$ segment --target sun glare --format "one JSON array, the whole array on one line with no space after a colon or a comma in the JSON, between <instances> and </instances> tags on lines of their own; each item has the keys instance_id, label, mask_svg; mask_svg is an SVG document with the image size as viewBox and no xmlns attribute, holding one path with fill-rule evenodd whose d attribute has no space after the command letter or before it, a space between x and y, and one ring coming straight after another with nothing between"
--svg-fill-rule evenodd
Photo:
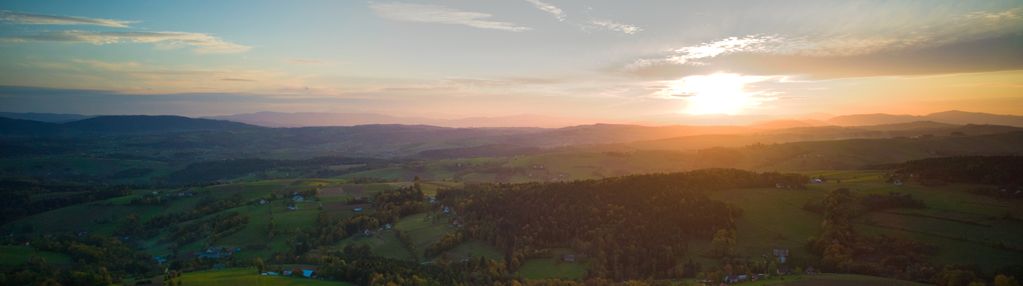
<instances>
[{"instance_id":1,"label":"sun glare","mask_svg":"<svg viewBox=\"0 0 1023 286\"><path fill-rule=\"evenodd\" d=\"M708 115L717 114L732 115L739 114L745 109L758 103L753 94L744 90L746 84L752 82L751 77L745 77L739 74L721 73L707 75L689 76L673 82L670 87L672 95L685 97L687 103L683 112L692 115Z\"/></svg>"}]
</instances>

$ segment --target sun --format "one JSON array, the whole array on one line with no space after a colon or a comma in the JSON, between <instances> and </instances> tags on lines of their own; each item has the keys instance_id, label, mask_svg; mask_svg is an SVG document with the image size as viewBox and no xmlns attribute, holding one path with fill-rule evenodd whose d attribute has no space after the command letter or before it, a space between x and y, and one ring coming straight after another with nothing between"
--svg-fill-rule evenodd
<instances>
[{"instance_id":1,"label":"sun","mask_svg":"<svg viewBox=\"0 0 1023 286\"><path fill-rule=\"evenodd\" d=\"M759 102L755 99L754 94L744 90L746 84L756 80L738 74L724 73L714 73L716 74L689 76L673 82L670 86L670 93L675 96L683 96L687 101L686 106L682 112L691 115L712 115L716 114L729 115L739 114L747 108L757 105Z\"/></svg>"}]
</instances>

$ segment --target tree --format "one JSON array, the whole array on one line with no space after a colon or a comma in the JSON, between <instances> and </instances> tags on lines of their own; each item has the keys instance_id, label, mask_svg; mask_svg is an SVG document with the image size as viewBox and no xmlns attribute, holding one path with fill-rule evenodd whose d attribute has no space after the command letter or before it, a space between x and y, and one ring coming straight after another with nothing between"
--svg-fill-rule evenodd
<instances>
[{"instance_id":1,"label":"tree","mask_svg":"<svg viewBox=\"0 0 1023 286\"><path fill-rule=\"evenodd\" d=\"M730 257L736 255L736 244L735 231L731 229L720 229L714 234L713 238L712 243L715 255L721 257Z\"/></svg>"},{"instance_id":2,"label":"tree","mask_svg":"<svg viewBox=\"0 0 1023 286\"><path fill-rule=\"evenodd\" d=\"M998 274L994 279L994 286L1019 286L1019 284L1015 277L1009 276L1007 276L1003 274Z\"/></svg>"},{"instance_id":3,"label":"tree","mask_svg":"<svg viewBox=\"0 0 1023 286\"><path fill-rule=\"evenodd\" d=\"M265 269L265 265L264 261L260 258L259 259L258 257L254 259L253 264L257 269L257 274L259 274L263 273Z\"/></svg>"}]
</instances>

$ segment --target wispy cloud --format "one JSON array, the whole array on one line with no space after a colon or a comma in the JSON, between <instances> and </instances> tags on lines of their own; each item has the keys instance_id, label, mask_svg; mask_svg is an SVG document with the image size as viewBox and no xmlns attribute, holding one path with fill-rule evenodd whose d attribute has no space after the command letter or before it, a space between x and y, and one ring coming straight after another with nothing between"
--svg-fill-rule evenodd
<instances>
[{"instance_id":1,"label":"wispy cloud","mask_svg":"<svg viewBox=\"0 0 1023 286\"><path fill-rule=\"evenodd\" d=\"M662 57L649 59L639 59L627 66L630 69L641 68L653 65L664 64L687 64L696 65L700 64L697 60L716 57L720 55L741 52L762 52L769 51L777 47L777 44L782 42L781 38L777 36L755 35L749 35L741 37L730 37L715 41L707 42L679 48L672 50L670 55Z\"/></svg>"},{"instance_id":2,"label":"wispy cloud","mask_svg":"<svg viewBox=\"0 0 1023 286\"><path fill-rule=\"evenodd\" d=\"M379 17L397 21L461 25L483 29L490 29L517 32L532 30L531 28L508 22L504 22L491 20L493 15L481 12L465 11L436 5L401 3L374 3L369 6Z\"/></svg>"},{"instance_id":3,"label":"wispy cloud","mask_svg":"<svg viewBox=\"0 0 1023 286\"><path fill-rule=\"evenodd\" d=\"M641 58L625 65L625 70L640 73L658 70L678 75L681 70L696 72L719 69L767 72L786 70L859 76L885 73L918 74L930 72L953 72L957 69L973 71L998 70L1016 67L1023 58L1008 51L1018 47L1023 25L1023 7L1002 11L977 11L936 22L890 28L883 31L847 31L801 35L751 35L730 37L669 50L664 54L654 57ZM672 66L679 67L663 69Z\"/></svg>"},{"instance_id":4,"label":"wispy cloud","mask_svg":"<svg viewBox=\"0 0 1023 286\"><path fill-rule=\"evenodd\" d=\"M562 9L552 4L538 0L524 0L531 4L537 9L552 15L560 22L565 22L585 31L585 30L596 29L623 33L630 35L643 31L643 29L637 26L609 20L597 19L590 19L586 22L571 21L567 21L567 13Z\"/></svg>"},{"instance_id":5,"label":"wispy cloud","mask_svg":"<svg viewBox=\"0 0 1023 286\"><path fill-rule=\"evenodd\" d=\"M641 28L636 26L613 21L607 20L592 20L588 23L595 27L611 31L621 32L622 33L631 35L644 30Z\"/></svg>"},{"instance_id":6,"label":"wispy cloud","mask_svg":"<svg viewBox=\"0 0 1023 286\"><path fill-rule=\"evenodd\" d=\"M566 17L566 13L560 8L548 3L537 0L524 0L530 3L535 7L540 10L544 12L548 13L552 15L559 21L565 21Z\"/></svg>"},{"instance_id":7,"label":"wispy cloud","mask_svg":"<svg viewBox=\"0 0 1023 286\"><path fill-rule=\"evenodd\" d=\"M109 27L122 28L128 28L133 23L137 23L137 21L131 21L108 19L71 16L48 15L27 13L3 10L0 10L0 21L15 24L40 25L88 25Z\"/></svg>"},{"instance_id":8,"label":"wispy cloud","mask_svg":"<svg viewBox=\"0 0 1023 286\"><path fill-rule=\"evenodd\" d=\"M251 47L225 41L217 37L201 33L177 32L108 32L73 30L46 32L34 34L10 36L0 39L9 42L53 42L86 43L101 45L123 43L137 43L154 44L161 48L177 48L185 46L190 47L197 53L239 53L249 51Z\"/></svg>"}]
</instances>

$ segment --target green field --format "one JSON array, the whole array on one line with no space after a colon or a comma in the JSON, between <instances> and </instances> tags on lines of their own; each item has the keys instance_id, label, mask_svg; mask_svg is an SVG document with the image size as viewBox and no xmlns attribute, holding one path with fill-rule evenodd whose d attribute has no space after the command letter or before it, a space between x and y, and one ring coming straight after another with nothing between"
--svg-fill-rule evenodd
<instances>
[{"instance_id":1,"label":"green field","mask_svg":"<svg viewBox=\"0 0 1023 286\"><path fill-rule=\"evenodd\" d=\"M403 218L393 226L394 228L403 232L410 237L417 252L417 256L421 258L426 258L424 253L426 249L441 239L446 233L454 231L456 229L448 224L446 217L436 218L432 218L426 213L422 213Z\"/></svg>"},{"instance_id":2,"label":"green field","mask_svg":"<svg viewBox=\"0 0 1023 286\"><path fill-rule=\"evenodd\" d=\"M585 264L576 262L564 262L557 258L536 258L526 260L515 274L527 279L545 279L550 278L573 279L581 279L586 274L587 268Z\"/></svg>"},{"instance_id":3,"label":"green field","mask_svg":"<svg viewBox=\"0 0 1023 286\"><path fill-rule=\"evenodd\" d=\"M181 281L183 285L197 285L201 286L228 285L249 285L272 286L307 285L339 286L350 285L355 285L348 283L314 279L258 275L255 268L232 268L228 269L194 272L186 273L181 276Z\"/></svg>"},{"instance_id":4,"label":"green field","mask_svg":"<svg viewBox=\"0 0 1023 286\"><path fill-rule=\"evenodd\" d=\"M484 242L472 240L470 241L464 242L444 253L448 257L452 259L461 259L468 258L485 257L489 259L500 260L504 259L504 255L496 248Z\"/></svg>"},{"instance_id":5,"label":"green field","mask_svg":"<svg viewBox=\"0 0 1023 286\"><path fill-rule=\"evenodd\" d=\"M803 210L802 206L809 200L819 200L826 194L822 191L771 189L739 189L716 191L709 194L712 198L732 204L743 210L743 215L737 219L736 224L737 249L741 255L758 257L764 254L770 255L775 248L789 248L792 261L807 261L812 257L805 247L807 238L820 234L821 216ZM693 244L699 254L710 250L709 240Z\"/></svg>"},{"instance_id":6,"label":"green field","mask_svg":"<svg viewBox=\"0 0 1023 286\"><path fill-rule=\"evenodd\" d=\"M46 251L40 251L28 246L18 245L0 245L0 267L7 267L20 265L28 262L33 257L43 258L48 264L57 265L66 265L71 263L71 259L64 254Z\"/></svg>"},{"instance_id":7,"label":"green field","mask_svg":"<svg viewBox=\"0 0 1023 286\"><path fill-rule=\"evenodd\" d=\"M384 230L367 237L361 234L354 235L339 242L337 245L329 248L339 250L349 245L358 246L365 245L369 247L371 252L377 256L394 259L412 261L414 257L405 248L397 237L394 231Z\"/></svg>"}]
</instances>

